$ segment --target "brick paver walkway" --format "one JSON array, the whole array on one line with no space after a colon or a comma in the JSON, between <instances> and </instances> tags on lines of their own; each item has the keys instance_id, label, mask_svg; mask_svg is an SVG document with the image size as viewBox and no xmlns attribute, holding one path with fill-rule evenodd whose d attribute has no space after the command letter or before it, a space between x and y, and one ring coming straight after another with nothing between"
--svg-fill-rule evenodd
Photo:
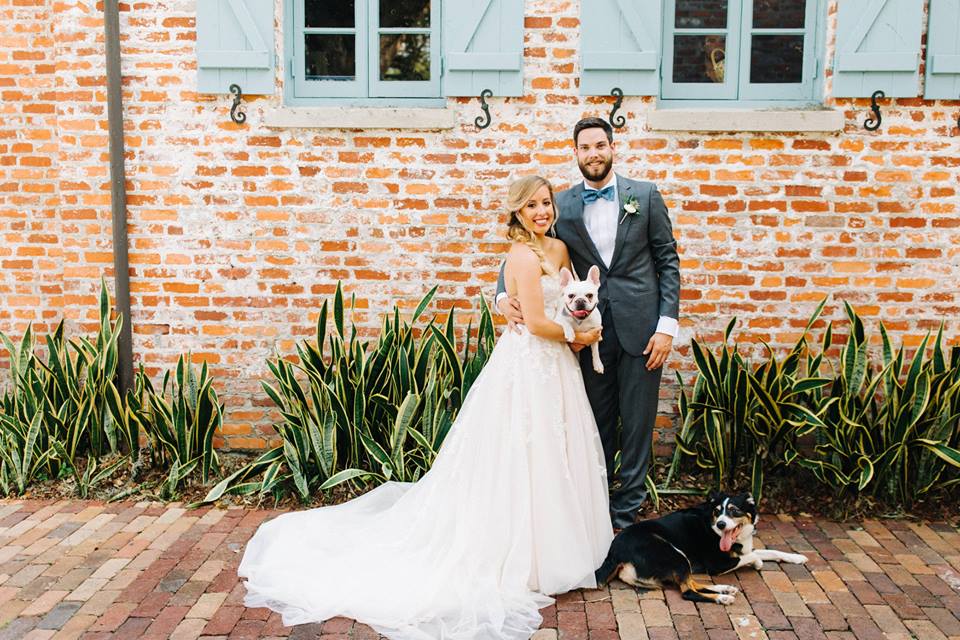
<instances>
[{"instance_id":1,"label":"brick paver walkway","mask_svg":"<svg viewBox=\"0 0 960 640\"><path fill-rule=\"evenodd\" d=\"M277 615L265 610L242 607L243 588L235 573L244 544L260 523L278 512L235 508L188 511L177 505L146 503L105 504L82 501L0 501L0 639L93 638L272 638L376 639L370 628L339 618L320 624L283 627ZM762 571L744 570L721 581L741 586L742 593L731 607L684 602L676 591L637 593L616 582L611 589L568 593L544 612L544 625L535 640L702 638L721 640L819 638L884 638L933 640L960 636L960 531L950 525L887 521L845 524L767 515L761 522L759 537L766 546L806 553L811 561L805 566L767 564Z\"/></svg>"}]
</instances>

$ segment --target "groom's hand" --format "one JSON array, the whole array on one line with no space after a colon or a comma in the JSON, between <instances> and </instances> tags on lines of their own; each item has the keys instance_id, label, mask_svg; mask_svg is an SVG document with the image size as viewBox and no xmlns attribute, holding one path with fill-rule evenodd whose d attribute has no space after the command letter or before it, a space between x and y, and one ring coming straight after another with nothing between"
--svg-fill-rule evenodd
<instances>
[{"instance_id":1,"label":"groom's hand","mask_svg":"<svg viewBox=\"0 0 960 640\"><path fill-rule=\"evenodd\" d=\"M648 355L648 359L646 367L649 370L653 370L662 366L666 360L672 348L673 338L667 334L659 333L654 333L643 352L644 355Z\"/></svg>"},{"instance_id":2,"label":"groom's hand","mask_svg":"<svg viewBox=\"0 0 960 640\"><path fill-rule=\"evenodd\" d=\"M508 321L508 328L519 332L520 331L517 325L523 324L523 318L519 301L516 296L505 296L498 302L497 307L499 311Z\"/></svg>"},{"instance_id":3,"label":"groom's hand","mask_svg":"<svg viewBox=\"0 0 960 640\"><path fill-rule=\"evenodd\" d=\"M579 343L573 342L572 343L568 343L569 347L574 353L578 353L588 345Z\"/></svg>"}]
</instances>

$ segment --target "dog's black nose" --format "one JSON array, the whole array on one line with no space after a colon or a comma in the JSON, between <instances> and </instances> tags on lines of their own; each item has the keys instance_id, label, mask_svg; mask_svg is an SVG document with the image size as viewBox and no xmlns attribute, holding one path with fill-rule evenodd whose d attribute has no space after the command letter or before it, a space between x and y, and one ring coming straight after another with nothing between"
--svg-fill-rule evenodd
<instances>
[{"instance_id":1,"label":"dog's black nose","mask_svg":"<svg viewBox=\"0 0 960 640\"><path fill-rule=\"evenodd\" d=\"M718 520L716 524L717 528L721 530L724 530L726 526L726 522L722 520Z\"/></svg>"}]
</instances>

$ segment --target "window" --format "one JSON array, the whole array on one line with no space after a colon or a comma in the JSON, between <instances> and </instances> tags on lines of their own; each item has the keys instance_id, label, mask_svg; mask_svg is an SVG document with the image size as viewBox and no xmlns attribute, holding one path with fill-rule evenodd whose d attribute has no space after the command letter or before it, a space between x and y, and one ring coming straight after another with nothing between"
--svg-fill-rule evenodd
<instances>
[{"instance_id":1,"label":"window","mask_svg":"<svg viewBox=\"0 0 960 640\"><path fill-rule=\"evenodd\" d=\"M665 99L695 99L757 101L770 100L808 100L814 98L814 79L817 75L816 34L818 0L665 0L661 95Z\"/></svg>"},{"instance_id":2,"label":"window","mask_svg":"<svg viewBox=\"0 0 960 640\"><path fill-rule=\"evenodd\" d=\"M292 57L288 62L293 83L293 97L300 98L433 98L441 96L440 71L439 0L292 0L293 16Z\"/></svg>"}]
</instances>

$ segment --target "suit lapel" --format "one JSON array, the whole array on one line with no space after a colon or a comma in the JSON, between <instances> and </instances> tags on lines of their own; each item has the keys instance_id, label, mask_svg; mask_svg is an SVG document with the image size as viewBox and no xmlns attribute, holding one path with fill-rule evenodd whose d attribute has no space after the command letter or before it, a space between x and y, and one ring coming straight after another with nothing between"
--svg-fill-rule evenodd
<instances>
[{"instance_id":1,"label":"suit lapel","mask_svg":"<svg viewBox=\"0 0 960 640\"><path fill-rule=\"evenodd\" d=\"M583 217L584 211L584 204L582 198L583 184L581 183L571 189L569 196L571 198L570 207L572 218L571 222L576 230L588 252L593 256L594 262L602 271L606 271L607 268L587 230ZM585 277L584 273L581 277Z\"/></svg>"},{"instance_id":2,"label":"suit lapel","mask_svg":"<svg viewBox=\"0 0 960 640\"><path fill-rule=\"evenodd\" d=\"M631 183L616 175L619 204L617 215L618 224L617 229L614 249L609 267L610 271L614 267L622 251L625 238L635 215L627 215L624 219L624 204L633 194Z\"/></svg>"}]
</instances>

